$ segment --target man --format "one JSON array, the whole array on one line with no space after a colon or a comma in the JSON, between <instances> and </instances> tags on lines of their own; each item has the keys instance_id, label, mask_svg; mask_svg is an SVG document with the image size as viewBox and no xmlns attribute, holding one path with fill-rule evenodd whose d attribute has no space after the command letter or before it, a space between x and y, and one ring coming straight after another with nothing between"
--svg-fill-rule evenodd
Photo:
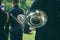
<instances>
[{"instance_id":1,"label":"man","mask_svg":"<svg viewBox=\"0 0 60 40\"><path fill-rule=\"evenodd\" d=\"M5 12L1 9L1 6L0 9L0 40L7 40L7 36L5 35L7 35L4 29L4 26L6 22L7 16ZM1 5L2 0L0 0L0 7Z\"/></svg>"},{"instance_id":2,"label":"man","mask_svg":"<svg viewBox=\"0 0 60 40\"><path fill-rule=\"evenodd\" d=\"M58 6L57 6L58 4L57 4L58 3L57 0L35 0L35 2L32 5L31 7L30 10L35 10L38 9L38 10L41 10L44 11L47 14L48 17L48 20L46 25L40 28L36 28L36 35L35 35L35 40L60 40L58 39L59 38L59 33L58 33L59 31L57 31L58 30L57 19L58 18L58 13L57 13L58 12L57 10L59 9L60 10L58 7ZM57 8L58 8L58 9Z\"/></svg>"},{"instance_id":3,"label":"man","mask_svg":"<svg viewBox=\"0 0 60 40\"><path fill-rule=\"evenodd\" d=\"M9 11L10 18L9 19L9 23L11 27L10 36L11 40L22 40L23 33L22 30L22 26L10 15L12 14L16 19L19 14L23 14L24 13L22 9L20 9L18 5L19 1L20 0L12 0L13 5L13 9L12 7Z\"/></svg>"}]
</instances>

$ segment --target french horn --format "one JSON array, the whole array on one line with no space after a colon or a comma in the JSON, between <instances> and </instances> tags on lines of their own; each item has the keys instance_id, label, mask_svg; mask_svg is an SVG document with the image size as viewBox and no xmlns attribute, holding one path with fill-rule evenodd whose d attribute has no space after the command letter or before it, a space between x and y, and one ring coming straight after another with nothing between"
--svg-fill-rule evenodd
<instances>
[{"instance_id":1,"label":"french horn","mask_svg":"<svg viewBox=\"0 0 60 40\"><path fill-rule=\"evenodd\" d=\"M35 28L44 27L42 26L46 25L48 18L47 20L48 17L46 13L40 10L33 10L29 12L28 11L28 15L25 15L19 14L17 17L18 22L23 25L23 24L27 23L30 27Z\"/></svg>"}]
</instances>

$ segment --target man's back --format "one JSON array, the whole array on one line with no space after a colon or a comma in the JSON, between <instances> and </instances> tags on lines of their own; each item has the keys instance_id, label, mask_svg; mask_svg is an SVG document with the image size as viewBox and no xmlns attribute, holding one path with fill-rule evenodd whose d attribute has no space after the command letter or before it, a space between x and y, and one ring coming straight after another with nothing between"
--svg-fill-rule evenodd
<instances>
[{"instance_id":1,"label":"man's back","mask_svg":"<svg viewBox=\"0 0 60 40\"><path fill-rule=\"evenodd\" d=\"M0 9L0 27L4 28L1 26L4 26L6 22L7 16L5 12Z\"/></svg>"},{"instance_id":2,"label":"man's back","mask_svg":"<svg viewBox=\"0 0 60 40\"><path fill-rule=\"evenodd\" d=\"M23 14L23 10L18 7L18 5L16 5L11 9L9 10L9 14L12 14L15 18L16 16L16 19L19 14ZM12 25L17 25L18 23L14 18L10 16L11 21L10 19L11 26Z\"/></svg>"},{"instance_id":3,"label":"man's back","mask_svg":"<svg viewBox=\"0 0 60 40\"><path fill-rule=\"evenodd\" d=\"M6 35L6 31L5 33L4 27L6 22L7 16L5 12L0 9L0 40L7 40Z\"/></svg>"}]
</instances>

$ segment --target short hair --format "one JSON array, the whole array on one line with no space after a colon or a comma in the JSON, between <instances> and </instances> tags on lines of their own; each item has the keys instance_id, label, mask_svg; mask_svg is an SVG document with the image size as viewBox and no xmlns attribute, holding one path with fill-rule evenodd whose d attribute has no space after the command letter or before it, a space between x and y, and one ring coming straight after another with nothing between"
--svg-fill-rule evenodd
<instances>
[{"instance_id":1,"label":"short hair","mask_svg":"<svg viewBox=\"0 0 60 40\"><path fill-rule=\"evenodd\" d=\"M19 2L19 0L12 0L13 4L18 4Z\"/></svg>"}]
</instances>

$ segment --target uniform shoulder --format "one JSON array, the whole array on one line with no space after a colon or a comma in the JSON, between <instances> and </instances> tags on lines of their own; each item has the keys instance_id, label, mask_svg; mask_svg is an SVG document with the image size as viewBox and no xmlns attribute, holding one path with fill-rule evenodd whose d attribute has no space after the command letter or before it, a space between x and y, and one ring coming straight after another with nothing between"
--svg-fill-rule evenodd
<instances>
[{"instance_id":1,"label":"uniform shoulder","mask_svg":"<svg viewBox=\"0 0 60 40\"><path fill-rule=\"evenodd\" d=\"M8 12L12 12L14 9L15 8L11 8L11 10L10 8Z\"/></svg>"}]
</instances>

